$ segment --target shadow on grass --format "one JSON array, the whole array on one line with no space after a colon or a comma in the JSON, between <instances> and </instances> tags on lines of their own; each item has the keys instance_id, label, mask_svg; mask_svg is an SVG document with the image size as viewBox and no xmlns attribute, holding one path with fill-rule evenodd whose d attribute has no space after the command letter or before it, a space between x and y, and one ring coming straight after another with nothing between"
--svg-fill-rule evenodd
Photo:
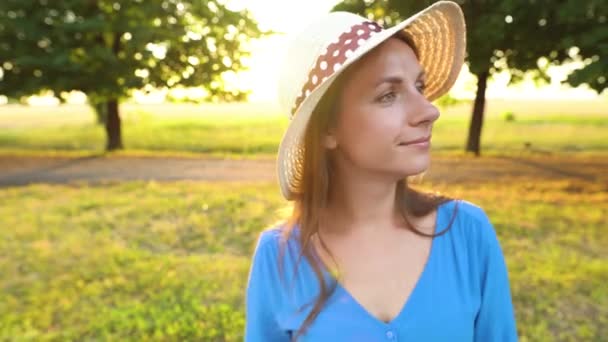
<instances>
[{"instance_id":1,"label":"shadow on grass","mask_svg":"<svg viewBox=\"0 0 608 342\"><path fill-rule=\"evenodd\" d=\"M108 153L98 153L87 156L72 158L67 160L61 159L57 161L51 162L51 165L47 165L23 172L23 171L14 172L5 176L0 176L0 187L15 186L22 186L37 182L64 182L68 180L63 177L55 177L58 179L53 179L53 176L49 173L80 165L92 160L100 159L105 157Z\"/></svg>"},{"instance_id":2,"label":"shadow on grass","mask_svg":"<svg viewBox=\"0 0 608 342\"><path fill-rule=\"evenodd\" d=\"M517 164L529 166L540 169L545 172L551 172L567 178L574 178L582 180L591 182L595 182L598 178L593 175L568 170L545 163L541 163L536 161L521 158L517 157L506 156L502 156L498 158L511 161Z\"/></svg>"}]
</instances>

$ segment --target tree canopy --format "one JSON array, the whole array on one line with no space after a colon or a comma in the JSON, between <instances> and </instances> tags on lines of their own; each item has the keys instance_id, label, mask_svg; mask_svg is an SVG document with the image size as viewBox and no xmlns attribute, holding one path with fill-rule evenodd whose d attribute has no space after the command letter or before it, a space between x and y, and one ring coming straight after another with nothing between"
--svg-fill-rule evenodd
<instances>
[{"instance_id":1,"label":"tree canopy","mask_svg":"<svg viewBox=\"0 0 608 342\"><path fill-rule=\"evenodd\" d=\"M574 71L566 81L573 86L577 86L581 84L588 84L591 88L600 93L608 87L608 2L604 0L567 0L561 2L560 6L554 8L556 18L564 34L560 35L561 39L558 46L562 53L554 53L548 58L555 63L574 60L578 56L586 63L585 67ZM571 53L563 53L574 47L575 52Z\"/></svg>"},{"instance_id":2,"label":"tree canopy","mask_svg":"<svg viewBox=\"0 0 608 342\"><path fill-rule=\"evenodd\" d=\"M241 44L247 40L258 37L262 34L248 12L234 12L227 9L220 0L131 0L121 1L99 0L95 1L3 0L0 5L0 93L12 97L26 96L50 89L59 99L72 90L85 92L94 104L101 103L107 106L109 142L108 149L121 148L120 135L120 121L117 103L134 89L148 90L181 86L203 87L208 93L211 100L240 100L246 98L244 92L226 89L221 76L225 71L236 71L242 68L241 57L248 55Z\"/></svg>"}]
</instances>

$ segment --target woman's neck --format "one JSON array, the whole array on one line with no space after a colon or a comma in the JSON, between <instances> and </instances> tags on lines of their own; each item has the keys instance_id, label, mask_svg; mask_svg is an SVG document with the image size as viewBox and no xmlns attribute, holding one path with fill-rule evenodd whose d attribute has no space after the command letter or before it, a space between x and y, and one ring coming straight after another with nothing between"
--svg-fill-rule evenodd
<instances>
[{"instance_id":1,"label":"woman's neck","mask_svg":"<svg viewBox=\"0 0 608 342\"><path fill-rule=\"evenodd\" d=\"M350 174L332 178L328 202L323 218L325 228L330 230L332 234L343 234L350 235L357 232L365 233L372 230L376 232L381 227L390 228L398 224L399 212L396 206L395 197L397 181L382 179L374 179L370 177L360 177Z\"/></svg>"}]
</instances>

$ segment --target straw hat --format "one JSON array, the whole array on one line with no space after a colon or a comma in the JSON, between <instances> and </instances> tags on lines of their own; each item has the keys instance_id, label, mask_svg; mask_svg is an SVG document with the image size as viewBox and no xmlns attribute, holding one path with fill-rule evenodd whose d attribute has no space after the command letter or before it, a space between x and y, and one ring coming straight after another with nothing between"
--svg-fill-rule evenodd
<instances>
[{"instance_id":1,"label":"straw hat","mask_svg":"<svg viewBox=\"0 0 608 342\"><path fill-rule=\"evenodd\" d=\"M439 97L448 91L456 80L464 60L465 48L465 24L462 11L456 3L449 1L439 1L391 28L383 29L379 24L364 17L349 12L333 12L323 16L291 39L289 43L279 81L279 98L281 109L290 116L290 123L282 139L278 153L278 177L282 194L287 200L292 200L300 185L303 162L303 137L311 114L322 97L336 78L351 64L380 44L396 34L404 34L413 42L419 54L419 61L426 73L426 85L425 96L431 101Z\"/></svg>"}]
</instances>

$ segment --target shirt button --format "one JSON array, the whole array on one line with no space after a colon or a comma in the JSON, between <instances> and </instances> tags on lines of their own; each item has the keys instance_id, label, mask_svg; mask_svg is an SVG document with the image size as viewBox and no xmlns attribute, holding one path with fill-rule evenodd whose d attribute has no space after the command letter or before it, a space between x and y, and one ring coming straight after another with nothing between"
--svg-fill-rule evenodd
<instances>
[{"instance_id":1,"label":"shirt button","mask_svg":"<svg viewBox=\"0 0 608 342\"><path fill-rule=\"evenodd\" d=\"M386 332L386 337L389 339L393 339L395 335L393 332L394 331L390 331L390 330Z\"/></svg>"}]
</instances>

